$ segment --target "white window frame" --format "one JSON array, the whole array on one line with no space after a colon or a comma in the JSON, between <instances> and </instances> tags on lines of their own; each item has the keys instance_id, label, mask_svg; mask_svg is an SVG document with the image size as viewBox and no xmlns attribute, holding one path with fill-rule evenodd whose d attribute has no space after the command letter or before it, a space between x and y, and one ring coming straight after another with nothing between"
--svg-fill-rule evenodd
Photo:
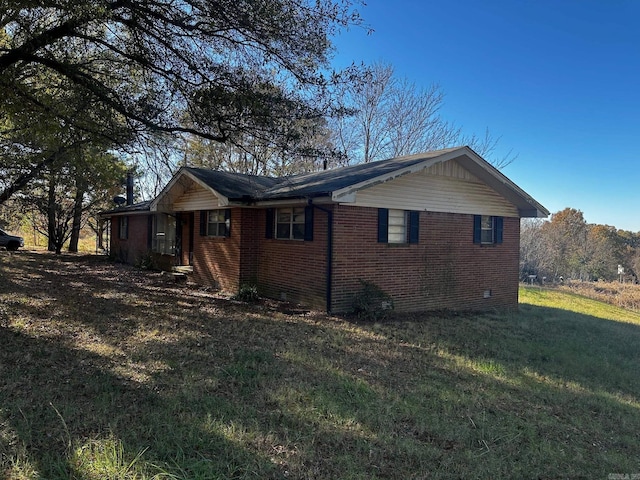
<instances>
[{"instance_id":1,"label":"white window frame","mask_svg":"<svg viewBox=\"0 0 640 480\"><path fill-rule=\"evenodd\" d=\"M167 255L175 255L176 251L176 217L162 213L158 213L153 216L152 241L152 251L156 253Z\"/></svg>"},{"instance_id":2,"label":"white window frame","mask_svg":"<svg viewBox=\"0 0 640 480\"><path fill-rule=\"evenodd\" d=\"M408 211L396 209L388 209L387 243L400 244L408 243L408 235L407 231L408 221Z\"/></svg>"},{"instance_id":3,"label":"white window frame","mask_svg":"<svg viewBox=\"0 0 640 480\"><path fill-rule=\"evenodd\" d=\"M496 239L495 238L495 217L493 216L481 215L481 244L494 244Z\"/></svg>"},{"instance_id":4,"label":"white window frame","mask_svg":"<svg viewBox=\"0 0 640 480\"><path fill-rule=\"evenodd\" d=\"M285 207L283 208L277 208L274 217L274 231L276 239L293 240L304 240L305 236L305 207Z\"/></svg>"},{"instance_id":5,"label":"white window frame","mask_svg":"<svg viewBox=\"0 0 640 480\"><path fill-rule=\"evenodd\" d=\"M230 228L230 218L226 217L226 210L221 209L207 211L207 236L216 237L225 237L229 236Z\"/></svg>"}]
</instances>

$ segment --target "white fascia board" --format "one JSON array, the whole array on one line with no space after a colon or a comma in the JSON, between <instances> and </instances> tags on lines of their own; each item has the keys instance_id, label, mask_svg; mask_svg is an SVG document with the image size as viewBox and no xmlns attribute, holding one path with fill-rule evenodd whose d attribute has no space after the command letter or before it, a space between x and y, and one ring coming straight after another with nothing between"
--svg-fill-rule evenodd
<instances>
[{"instance_id":1,"label":"white fascia board","mask_svg":"<svg viewBox=\"0 0 640 480\"><path fill-rule=\"evenodd\" d=\"M465 154L465 150L471 151L466 146L432 158L427 158L422 162L364 181L332 192L332 201L342 203L354 203L356 200L356 193L360 190L398 178L404 175L418 172L433 165L455 159Z\"/></svg>"},{"instance_id":2,"label":"white fascia board","mask_svg":"<svg viewBox=\"0 0 640 480\"><path fill-rule=\"evenodd\" d=\"M347 192L337 195L337 192L334 192L332 196L332 200L335 202L340 202L338 203L346 204L355 203L356 201L357 195L357 191L350 191L352 192Z\"/></svg>"}]
</instances>

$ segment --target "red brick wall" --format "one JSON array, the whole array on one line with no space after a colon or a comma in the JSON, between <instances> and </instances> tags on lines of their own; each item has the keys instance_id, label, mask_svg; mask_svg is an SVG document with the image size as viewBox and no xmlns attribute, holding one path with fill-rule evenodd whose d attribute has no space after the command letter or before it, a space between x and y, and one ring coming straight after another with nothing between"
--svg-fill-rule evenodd
<instances>
[{"instance_id":1,"label":"red brick wall","mask_svg":"<svg viewBox=\"0 0 640 480\"><path fill-rule=\"evenodd\" d=\"M302 303L306 305L321 309L326 309L326 288L327 214L316 208L314 212L314 229L313 241L265 239L266 225L266 210L259 210L255 211L254 231L257 239L257 284L261 294L273 298Z\"/></svg>"},{"instance_id":2,"label":"red brick wall","mask_svg":"<svg viewBox=\"0 0 640 480\"><path fill-rule=\"evenodd\" d=\"M240 250L242 226L242 218L244 210L235 207L231 212L231 237L213 237L200 235L200 212L195 212L194 223L193 279L198 283L215 287L224 291L236 293L240 284Z\"/></svg>"},{"instance_id":3,"label":"red brick wall","mask_svg":"<svg viewBox=\"0 0 640 480\"><path fill-rule=\"evenodd\" d=\"M401 245L377 243L377 208L338 206L335 210L333 311L347 311L351 309L353 296L360 288L359 278L376 284L392 296L397 310L410 311L441 309L464 310L481 310L495 308L517 308L519 247L519 218L504 218L504 239L501 245L477 245L473 243L473 215L420 212L419 244ZM484 298L485 292L491 290L490 298Z\"/></svg>"},{"instance_id":4,"label":"red brick wall","mask_svg":"<svg viewBox=\"0 0 640 480\"><path fill-rule=\"evenodd\" d=\"M260 209L243 209L241 215L240 227L242 233L240 263L239 268L240 284L258 285L258 270L259 246L260 240L265 236L265 226L260 224L260 218L264 221L265 211Z\"/></svg>"},{"instance_id":5,"label":"red brick wall","mask_svg":"<svg viewBox=\"0 0 640 480\"><path fill-rule=\"evenodd\" d=\"M519 218L504 218L504 237L501 245L473 245L473 215L420 212L419 244L401 245L382 244L377 242L377 209L334 205L334 227L332 311L338 312L351 310L353 297L361 288L359 279L372 281L392 296L397 310L410 311L439 309L480 310L495 308L517 308L519 245ZM235 293L242 283L256 284L263 296L298 302L320 309L326 308L326 289L327 213L314 209L314 240L308 241L265 239L266 214L264 209L233 208L231 212L231 237L200 237L200 213L195 211L194 224L193 279L197 282ZM147 252L148 215L130 215L128 240L119 240L119 217L112 217L111 251L117 259L134 264ZM187 250L188 232L184 232L183 247ZM491 290L491 297L484 298L485 292Z\"/></svg>"},{"instance_id":6,"label":"red brick wall","mask_svg":"<svg viewBox=\"0 0 640 480\"><path fill-rule=\"evenodd\" d=\"M148 235L148 215L128 215L128 235L127 239L119 239L120 216L111 217L111 228L110 251L112 257L119 261L131 264L136 264L145 255L147 255L149 250L147 241Z\"/></svg>"},{"instance_id":7,"label":"red brick wall","mask_svg":"<svg viewBox=\"0 0 640 480\"><path fill-rule=\"evenodd\" d=\"M196 211L193 264L193 279L198 283L213 286L229 292L236 292L242 284L252 284L257 286L261 295L272 298L289 300L320 308L326 308L326 230L327 221L326 214L318 210L314 211L314 240L309 242L289 240L266 239L266 213L265 209L235 208L231 210L231 237L225 238L200 236L200 213Z\"/></svg>"}]
</instances>

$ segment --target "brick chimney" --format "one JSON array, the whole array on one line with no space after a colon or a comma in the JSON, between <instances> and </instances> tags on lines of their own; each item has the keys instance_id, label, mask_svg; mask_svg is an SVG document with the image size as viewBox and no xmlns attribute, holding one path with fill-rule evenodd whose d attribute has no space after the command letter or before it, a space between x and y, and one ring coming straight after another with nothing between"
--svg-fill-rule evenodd
<instances>
[{"instance_id":1,"label":"brick chimney","mask_svg":"<svg viewBox=\"0 0 640 480\"><path fill-rule=\"evenodd\" d=\"M127 173L126 184L126 206L133 205L134 201L134 186L133 175L132 171Z\"/></svg>"}]
</instances>

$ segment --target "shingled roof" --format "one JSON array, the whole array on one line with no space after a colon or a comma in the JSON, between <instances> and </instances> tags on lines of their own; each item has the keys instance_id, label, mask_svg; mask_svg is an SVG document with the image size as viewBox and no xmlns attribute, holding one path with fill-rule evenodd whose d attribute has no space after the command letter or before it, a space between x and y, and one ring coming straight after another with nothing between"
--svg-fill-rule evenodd
<instances>
[{"instance_id":1,"label":"shingled roof","mask_svg":"<svg viewBox=\"0 0 640 480\"><path fill-rule=\"evenodd\" d=\"M251 175L207 169L190 167L183 167L182 171L189 173L214 190L230 199L255 198L261 197L265 192L277 185L283 180L281 178Z\"/></svg>"},{"instance_id":2,"label":"shingled roof","mask_svg":"<svg viewBox=\"0 0 640 480\"><path fill-rule=\"evenodd\" d=\"M420 154L360 164L305 174L283 177L279 183L264 192L265 198L275 199L295 197L312 197L329 195L342 189L391 174L421 163L429 159L457 150L455 147L451 149L441 150Z\"/></svg>"},{"instance_id":3,"label":"shingled roof","mask_svg":"<svg viewBox=\"0 0 640 480\"><path fill-rule=\"evenodd\" d=\"M483 159L469 147L463 146L406 156L303 174L280 177L269 177L243 174L191 167L183 167L151 205L151 211L182 175L191 178L218 195L226 197L222 204L235 203L246 204L278 200L299 199L311 199L319 197L328 197L334 201L345 202L353 193L376 184L383 183L403 175L416 172L441 162L455 160L475 176L508 200L517 206L522 216L547 216L549 212L499 171Z\"/></svg>"},{"instance_id":4,"label":"shingled roof","mask_svg":"<svg viewBox=\"0 0 640 480\"><path fill-rule=\"evenodd\" d=\"M185 167L181 170L192 174L208 186L230 199L238 200L249 197L255 200L261 200L329 196L335 191L388 174L395 172L400 169L421 163L430 158L433 158L458 149L453 148L414 155L366 163L309 173L280 177L269 177L241 174L201 168Z\"/></svg>"},{"instance_id":5,"label":"shingled roof","mask_svg":"<svg viewBox=\"0 0 640 480\"><path fill-rule=\"evenodd\" d=\"M122 214L122 215L127 214L127 215L136 213L147 212L150 210L151 201L149 200L130 205L126 205L120 206L114 209L109 210L100 212L101 216L115 215Z\"/></svg>"}]
</instances>

